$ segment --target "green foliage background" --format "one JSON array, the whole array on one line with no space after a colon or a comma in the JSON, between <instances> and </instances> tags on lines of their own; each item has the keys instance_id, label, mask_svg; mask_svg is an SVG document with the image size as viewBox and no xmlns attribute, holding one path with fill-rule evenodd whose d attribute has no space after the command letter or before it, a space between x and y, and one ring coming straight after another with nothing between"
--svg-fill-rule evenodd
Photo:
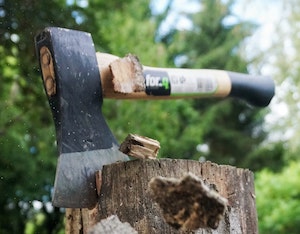
<instances>
[{"instance_id":1,"label":"green foliage background","mask_svg":"<svg viewBox=\"0 0 300 234\"><path fill-rule=\"evenodd\" d=\"M300 163L293 161L280 173L274 173L267 169L265 169L259 173L256 179L256 196L266 199L257 199L257 207L260 220L259 224L260 230L264 233L298 233L300 226L300 208L299 204L300 194L300 188L299 184L300 174L299 175L300 167Z\"/></svg>"},{"instance_id":2,"label":"green foliage background","mask_svg":"<svg viewBox=\"0 0 300 234\"><path fill-rule=\"evenodd\" d=\"M167 17L172 11L172 1L169 1L164 11L157 13L152 10L157 1L141 0L137 1L75 0L34 1L30 0L0 0L0 163L0 208L0 233L54 233L63 232L63 210L52 207L50 202L57 157L54 127L46 96L44 92L34 46L34 37L39 31L48 26L57 26L91 32L97 50L123 56L130 52L136 54L145 65L164 67L208 68L247 72L248 61L241 55L242 42L256 30L256 25L249 22L240 21L230 24L225 24L227 17L231 17L231 8L235 1L206 0L198 1L202 7L200 12L183 14L192 22L192 30L179 30L171 24L168 31L162 32L161 27ZM127 101L105 100L103 110L110 126L119 141L123 140L128 133L135 133L157 139L161 144L160 157L208 160L218 163L250 168L255 171L268 168L268 173L264 170L257 175L257 195L260 226L262 232L283 233L296 231L294 224L299 220L299 209L291 209L289 222L275 218L278 207L268 202L267 196L271 196L274 188L269 180L273 177L287 178L289 169L281 170L285 164L294 171L298 170L297 163L288 164L284 157L286 150L284 142L279 141L274 143L266 141L267 135L264 126L264 117L269 111L251 107L239 100L207 100L142 101ZM295 199L287 200L287 208L299 206L299 191L289 194L290 188L283 182L278 185L276 202L281 203L284 196ZM281 223L278 228L270 229L276 222ZM276 213L268 219L270 208ZM206 146L207 150L201 150L201 146Z\"/></svg>"}]
</instances>

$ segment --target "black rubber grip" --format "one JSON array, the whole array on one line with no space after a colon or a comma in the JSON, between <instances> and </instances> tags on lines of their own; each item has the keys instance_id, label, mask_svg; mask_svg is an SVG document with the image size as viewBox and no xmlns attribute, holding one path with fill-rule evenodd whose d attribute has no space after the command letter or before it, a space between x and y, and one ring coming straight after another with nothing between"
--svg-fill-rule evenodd
<instances>
[{"instance_id":1,"label":"black rubber grip","mask_svg":"<svg viewBox=\"0 0 300 234\"><path fill-rule=\"evenodd\" d=\"M275 93L275 86L274 82L271 77L265 76L255 76L249 75L233 72L227 72L231 80L232 85L231 90L229 96L240 98L255 106L262 107L268 106L273 97Z\"/></svg>"}]
</instances>

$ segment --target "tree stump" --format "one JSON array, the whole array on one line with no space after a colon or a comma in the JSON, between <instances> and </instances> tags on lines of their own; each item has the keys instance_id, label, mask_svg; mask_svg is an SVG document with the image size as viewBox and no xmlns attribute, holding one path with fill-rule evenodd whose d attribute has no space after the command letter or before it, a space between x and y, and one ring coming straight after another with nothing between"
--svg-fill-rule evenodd
<instances>
[{"instance_id":1,"label":"tree stump","mask_svg":"<svg viewBox=\"0 0 300 234\"><path fill-rule=\"evenodd\" d=\"M150 195L149 182L153 177L161 176L165 177L182 178L188 171L199 177L206 183L213 186L219 194L228 200L228 205L224 217L216 230L208 228L204 229L199 229L194 233L258 233L254 186L254 177L252 172L246 169L241 169L231 166L219 165L209 162L201 163L197 161L187 160L162 159L158 160L150 160L144 159L117 163L104 166L102 173L102 181L101 190L99 198L99 221L115 215L119 218L121 222L127 222L139 233L187 233L181 230L177 230L166 223L158 206L152 199Z\"/></svg>"}]
</instances>

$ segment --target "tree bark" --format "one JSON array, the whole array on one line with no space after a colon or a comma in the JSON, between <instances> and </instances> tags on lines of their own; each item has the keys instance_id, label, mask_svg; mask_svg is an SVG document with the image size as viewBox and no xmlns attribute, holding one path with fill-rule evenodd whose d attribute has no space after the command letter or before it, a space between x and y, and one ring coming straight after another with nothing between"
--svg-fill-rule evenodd
<instances>
[{"instance_id":1,"label":"tree bark","mask_svg":"<svg viewBox=\"0 0 300 234\"><path fill-rule=\"evenodd\" d=\"M137 160L126 162L122 162L104 166L102 173L102 181L101 190L99 198L99 221L107 218L112 215L117 215L121 222L127 222L139 233L185 233L170 226L165 222L160 209L150 196L150 190L148 184L151 178L158 176L178 178L182 177L189 171L211 185L217 190L219 194L228 200L228 205L223 219L216 230L210 229L199 229L194 233L252 233L258 233L257 224L257 216L255 202L254 181L254 177L252 172L246 169L241 169L231 166L219 165L209 162L201 163L197 161L187 160L183 160L162 159L160 160Z\"/></svg>"}]
</instances>

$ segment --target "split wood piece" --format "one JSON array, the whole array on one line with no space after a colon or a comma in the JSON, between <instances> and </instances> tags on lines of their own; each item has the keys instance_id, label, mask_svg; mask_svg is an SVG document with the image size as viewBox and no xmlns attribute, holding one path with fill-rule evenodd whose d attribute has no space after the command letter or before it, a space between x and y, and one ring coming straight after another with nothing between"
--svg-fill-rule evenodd
<instances>
[{"instance_id":1,"label":"split wood piece","mask_svg":"<svg viewBox=\"0 0 300 234\"><path fill-rule=\"evenodd\" d=\"M95 174L96 182L95 180L96 186L97 195L99 196L101 191L102 179L102 173L101 171L97 171Z\"/></svg>"},{"instance_id":2,"label":"split wood piece","mask_svg":"<svg viewBox=\"0 0 300 234\"><path fill-rule=\"evenodd\" d=\"M103 220L102 220L89 230L88 234L133 234L138 234L138 232L131 227L129 223L125 222L126 223L122 223L117 216L113 215Z\"/></svg>"},{"instance_id":3,"label":"split wood piece","mask_svg":"<svg viewBox=\"0 0 300 234\"><path fill-rule=\"evenodd\" d=\"M126 138L121 144L119 150L125 154L134 157L141 159L147 159L147 158L151 159L155 159L157 156L158 152L160 148L160 143L156 140L147 137L141 136L134 134L129 134Z\"/></svg>"},{"instance_id":4,"label":"split wood piece","mask_svg":"<svg viewBox=\"0 0 300 234\"><path fill-rule=\"evenodd\" d=\"M145 91L145 83L143 73L143 67L140 62L137 56L131 54L127 54L124 58L120 58L114 61L110 64L110 68L112 72L113 78L112 83L113 81L114 91L117 92L127 94L141 91Z\"/></svg>"},{"instance_id":5,"label":"split wood piece","mask_svg":"<svg viewBox=\"0 0 300 234\"><path fill-rule=\"evenodd\" d=\"M83 234L87 234L90 228L97 224L97 223L99 219L99 213L98 206L97 206L92 209L84 208L66 208L65 215L65 233L68 234L78 234L82 233ZM71 196L70 199L72 199Z\"/></svg>"},{"instance_id":6,"label":"split wood piece","mask_svg":"<svg viewBox=\"0 0 300 234\"><path fill-rule=\"evenodd\" d=\"M151 191L151 195L155 202L157 202L162 210L163 215L167 223L176 228L189 231L194 231L200 228L210 228L215 229L218 227L221 220L224 216L227 203L227 200L218 194L215 190L211 189L198 177L191 173L187 173L182 179L161 177L161 176L152 178L149 184Z\"/></svg>"},{"instance_id":7,"label":"split wood piece","mask_svg":"<svg viewBox=\"0 0 300 234\"><path fill-rule=\"evenodd\" d=\"M201 163L197 161L178 159L169 159L151 160L143 159L104 165L102 172L102 181L101 192L99 198L99 221L113 215L117 215L122 222L128 222L138 233L145 234L159 234L163 233L182 234L187 232L182 230L178 230L166 223L161 213L160 207L151 197L151 191L148 185L151 179L158 176L166 177L181 178L189 172L199 177L217 191L223 197L229 201L225 212L224 219L221 220L217 229L199 229L193 233L200 234L225 234L247 233L258 234L256 205L255 204L254 177L251 171L230 166L219 165L209 162ZM170 207L176 205L170 201Z\"/></svg>"}]
</instances>

